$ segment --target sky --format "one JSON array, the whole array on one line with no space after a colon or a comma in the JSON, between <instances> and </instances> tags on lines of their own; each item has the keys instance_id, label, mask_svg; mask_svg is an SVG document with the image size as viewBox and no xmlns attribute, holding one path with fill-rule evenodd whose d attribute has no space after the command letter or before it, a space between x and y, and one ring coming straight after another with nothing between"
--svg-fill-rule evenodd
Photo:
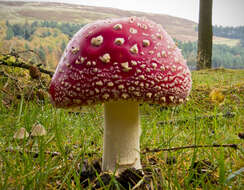
<instances>
[{"instance_id":1,"label":"sky","mask_svg":"<svg viewBox=\"0 0 244 190\"><path fill-rule=\"evenodd\" d=\"M109 7L117 8L127 10L132 10L148 12L155 13L167 14L173 16L184 18L197 22L198 22L199 6L199 0L38 0L40 1L53 2L51 1L76 4L96 6ZM244 0L213 0L213 25L232 26L237 26L244 25ZM37 0L26 0L29 1L39 1Z\"/></svg>"}]
</instances>

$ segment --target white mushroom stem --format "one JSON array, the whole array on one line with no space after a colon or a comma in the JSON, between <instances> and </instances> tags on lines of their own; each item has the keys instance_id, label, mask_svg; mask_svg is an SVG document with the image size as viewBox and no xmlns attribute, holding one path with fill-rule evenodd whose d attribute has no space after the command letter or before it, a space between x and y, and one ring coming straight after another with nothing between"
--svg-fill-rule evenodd
<instances>
[{"instance_id":1,"label":"white mushroom stem","mask_svg":"<svg viewBox=\"0 0 244 190\"><path fill-rule=\"evenodd\" d=\"M114 102L110 103L106 103L104 108L105 114L104 139L102 170L104 171L108 171L120 173L127 168L131 168L133 167L137 169L141 169L140 156L140 135L139 112L139 107L138 103L134 102Z\"/></svg>"}]
</instances>

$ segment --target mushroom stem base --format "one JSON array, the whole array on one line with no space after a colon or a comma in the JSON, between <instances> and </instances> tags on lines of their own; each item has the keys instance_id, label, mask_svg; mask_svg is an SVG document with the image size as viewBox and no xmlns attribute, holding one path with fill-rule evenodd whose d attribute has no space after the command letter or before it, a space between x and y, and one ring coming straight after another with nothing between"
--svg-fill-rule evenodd
<instances>
[{"instance_id":1,"label":"mushroom stem base","mask_svg":"<svg viewBox=\"0 0 244 190\"><path fill-rule=\"evenodd\" d=\"M110 103L106 103L104 108L105 114L104 139L102 170L104 171L108 171L120 173L127 168L132 168L141 169L140 156L140 146L139 142L140 138L139 110L139 105L135 102L112 102Z\"/></svg>"}]
</instances>

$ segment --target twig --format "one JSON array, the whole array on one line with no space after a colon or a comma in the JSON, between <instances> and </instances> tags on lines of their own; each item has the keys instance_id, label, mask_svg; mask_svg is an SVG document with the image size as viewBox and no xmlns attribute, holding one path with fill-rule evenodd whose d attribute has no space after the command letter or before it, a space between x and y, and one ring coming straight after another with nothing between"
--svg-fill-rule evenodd
<instances>
[{"instance_id":1,"label":"twig","mask_svg":"<svg viewBox=\"0 0 244 190\"><path fill-rule=\"evenodd\" d=\"M31 65L27 64L24 62L20 60L16 60L16 62L8 62L4 59L0 59L0 65L10 66L13 67L17 67L25 69L30 69ZM46 70L42 68L37 68L41 71L40 72L47 74L51 77L53 76L54 72L52 71Z\"/></svg>"},{"instance_id":2,"label":"twig","mask_svg":"<svg viewBox=\"0 0 244 190\"><path fill-rule=\"evenodd\" d=\"M5 76L3 77L8 77L8 75L7 75L2 71L0 71L0 75Z\"/></svg>"},{"instance_id":3,"label":"twig","mask_svg":"<svg viewBox=\"0 0 244 190\"><path fill-rule=\"evenodd\" d=\"M159 152L164 151L173 151L185 149L198 148L204 148L219 147L227 147L231 148L238 149L238 145L236 144L226 144L218 145L220 144L216 144L212 145L192 145L179 147L165 148L160 149L156 148L157 149L151 149L151 150L147 148L146 149L146 150L141 152L142 154L151 153Z\"/></svg>"},{"instance_id":4,"label":"twig","mask_svg":"<svg viewBox=\"0 0 244 190\"><path fill-rule=\"evenodd\" d=\"M6 151L4 152L18 153L23 154L23 152L31 154L33 154L33 157L37 157L40 153L41 152L31 151L26 151L28 150L23 151L19 149L8 148L4 150ZM43 153L49 155L52 157L56 156L60 156L62 154L58 152L54 152L46 151Z\"/></svg>"},{"instance_id":5,"label":"twig","mask_svg":"<svg viewBox=\"0 0 244 190\"><path fill-rule=\"evenodd\" d=\"M225 147L229 148L238 149L238 145L236 144L221 144L223 145L217 144L213 144L215 145L193 145L178 147L167 148L157 149L159 148L154 149L150 149L146 148L145 150L141 152L141 154L152 153L160 152L165 151L174 151L186 149L199 148L211 148L216 147L214 148L221 147ZM6 150L5 148L5 152L17 153L23 154L23 151L19 149L7 148ZM61 156L61 153L59 152L55 152L45 151L44 154L50 155L52 157L57 156ZM36 157L41 153L34 151L29 151L25 150L24 152L26 153L33 154L34 157ZM89 157L90 156L94 154L98 154L94 152L92 153L88 153ZM72 158L71 156L70 158Z\"/></svg>"},{"instance_id":6,"label":"twig","mask_svg":"<svg viewBox=\"0 0 244 190\"><path fill-rule=\"evenodd\" d=\"M38 56L39 60L40 59L40 55L35 51L30 49L28 50L17 51L14 49L12 49L10 53L7 53L3 54L2 52L2 55L6 56L10 56L19 57L19 54L27 53L31 52L29 53L33 53Z\"/></svg>"}]
</instances>

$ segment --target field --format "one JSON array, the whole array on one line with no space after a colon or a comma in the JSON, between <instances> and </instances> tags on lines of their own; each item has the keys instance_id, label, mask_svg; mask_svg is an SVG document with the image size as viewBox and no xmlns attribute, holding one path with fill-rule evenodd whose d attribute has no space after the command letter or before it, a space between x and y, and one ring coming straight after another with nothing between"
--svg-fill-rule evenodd
<instances>
[{"instance_id":1,"label":"field","mask_svg":"<svg viewBox=\"0 0 244 190\"><path fill-rule=\"evenodd\" d=\"M139 189L147 188L156 189L243 189L243 175L240 170L244 165L243 143L244 121L244 70L213 69L215 70L192 71L193 83L193 88L188 102L177 107L165 107L145 104L140 106L141 126L142 130L141 139L141 154L144 173L144 183ZM0 107L0 189L81 189L85 187L89 189L99 185L104 189L108 189L114 186L121 189L129 188L125 182L124 187L118 185L118 178L112 174L107 182L99 169L99 163L102 156L103 128L103 105L98 105L91 107L85 107L78 111L55 109L50 103L45 90L50 78L44 75L40 80L31 79L29 73L17 68L8 68L4 67L5 75L1 75L0 82L1 86ZM46 135L39 137L29 137L22 140L13 139L15 132L22 127L30 133L33 125L42 124L47 131ZM164 151L159 149L176 147L206 145L211 146L224 144L228 147L187 148L169 151ZM43 97L37 94L43 89ZM92 167L97 168L96 173Z\"/></svg>"},{"instance_id":2,"label":"field","mask_svg":"<svg viewBox=\"0 0 244 190\"><path fill-rule=\"evenodd\" d=\"M228 46L232 47L237 46L240 42L240 40L236 39L232 39L217 37L218 38L214 37L213 41L214 39L214 44L228 45Z\"/></svg>"}]
</instances>

